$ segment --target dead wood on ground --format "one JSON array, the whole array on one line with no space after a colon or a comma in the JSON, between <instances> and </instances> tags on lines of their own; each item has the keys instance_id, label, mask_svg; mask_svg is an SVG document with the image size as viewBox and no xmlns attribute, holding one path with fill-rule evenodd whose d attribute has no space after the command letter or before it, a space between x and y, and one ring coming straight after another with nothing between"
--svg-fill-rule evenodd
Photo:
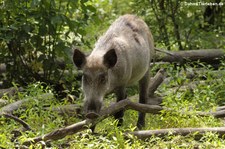
<instances>
[{"instance_id":1,"label":"dead wood on ground","mask_svg":"<svg viewBox=\"0 0 225 149\"><path fill-rule=\"evenodd\" d=\"M31 130L32 130L30 126L28 126L30 125L26 123L26 122L19 118L10 114L4 113L2 113L3 116L7 118L10 118L21 124L24 128L24 131Z\"/></svg>"},{"instance_id":2,"label":"dead wood on ground","mask_svg":"<svg viewBox=\"0 0 225 149\"><path fill-rule=\"evenodd\" d=\"M22 87L16 88L18 87L9 87L11 88L4 89L0 89L0 98L4 96L5 95L9 96L10 97L14 96L16 93L21 92L24 90Z\"/></svg>"},{"instance_id":3,"label":"dead wood on ground","mask_svg":"<svg viewBox=\"0 0 225 149\"><path fill-rule=\"evenodd\" d=\"M166 73L164 69L160 69L153 78L152 77L150 82L149 89L149 98L147 102L147 104L154 105L160 105L162 102L163 98L161 97L155 97L154 94L157 89L163 82L166 76Z\"/></svg>"},{"instance_id":4,"label":"dead wood on ground","mask_svg":"<svg viewBox=\"0 0 225 149\"><path fill-rule=\"evenodd\" d=\"M124 100L118 102L100 111L99 118L95 119L87 119L85 120L69 126L63 127L65 128L60 128L47 134L33 138L23 143L25 145L29 145L33 143L35 144L36 143L40 141L55 140L61 139L68 135L71 135L78 132L89 128L88 126L91 126L96 124L106 118L114 114L122 109L126 110L128 109L132 109L141 112L148 113L159 114L162 109L164 109L160 106L156 105L151 105L136 103L132 102L128 99L124 99Z\"/></svg>"},{"instance_id":5,"label":"dead wood on ground","mask_svg":"<svg viewBox=\"0 0 225 149\"><path fill-rule=\"evenodd\" d=\"M82 106L80 105L75 104L72 104L68 105L63 105L55 107L48 107L43 109L48 110L55 112L56 112L60 115L76 116L78 116L82 115Z\"/></svg>"},{"instance_id":6,"label":"dead wood on ground","mask_svg":"<svg viewBox=\"0 0 225 149\"><path fill-rule=\"evenodd\" d=\"M151 79L149 87L149 96L152 97L154 93L157 89L161 83L162 83L165 78L165 70L164 69L160 69L155 76Z\"/></svg>"},{"instance_id":7,"label":"dead wood on ground","mask_svg":"<svg viewBox=\"0 0 225 149\"><path fill-rule=\"evenodd\" d=\"M225 127L215 127L211 128L172 128L168 129L150 130L145 130L139 131L129 132L125 134L127 136L129 134L133 135L140 139L145 139L149 138L153 136L162 137L164 137L169 134L170 135L178 135L185 136L191 134L195 134L195 139L199 139L207 132L217 133L220 136L218 137L223 137L225 134Z\"/></svg>"},{"instance_id":8,"label":"dead wood on ground","mask_svg":"<svg viewBox=\"0 0 225 149\"><path fill-rule=\"evenodd\" d=\"M85 120L69 126L63 127L65 128L60 128L47 134L33 138L25 142L24 141L24 145L29 145L33 143L35 144L36 143L40 141L56 140L61 139L68 135L71 135L89 128L89 126L95 125L99 122L122 109L126 110L130 109L145 113L159 114L162 110L169 112L176 112L171 109L167 109L157 105L150 105L131 102L129 99L125 99L123 100L103 109L100 113L99 118L95 119L87 119ZM152 130L140 131L130 132L129 134L135 135L139 138L144 139L148 137L150 137L154 135L157 136L162 137L172 132L172 134L177 135L186 135L192 133L197 133L214 132L224 136L225 132L225 128L175 128L173 129ZM221 114L221 112L225 115L225 110L220 110L220 111L214 112L196 113L202 116L213 116L218 117L217 115Z\"/></svg>"},{"instance_id":9,"label":"dead wood on ground","mask_svg":"<svg viewBox=\"0 0 225 149\"><path fill-rule=\"evenodd\" d=\"M4 106L8 104L8 101L3 99L0 99L0 107Z\"/></svg>"},{"instance_id":10,"label":"dead wood on ground","mask_svg":"<svg viewBox=\"0 0 225 149\"><path fill-rule=\"evenodd\" d=\"M46 98L46 99L50 97L53 97L53 94L51 93L44 93L46 94L38 95L35 99L30 97L29 98L25 98L21 100L19 100L13 103L9 104L5 106L0 109L0 115L2 115L4 113L9 113L7 114L11 113L10 114L14 111L25 105L29 102L33 100L38 99Z\"/></svg>"},{"instance_id":11,"label":"dead wood on ground","mask_svg":"<svg viewBox=\"0 0 225 149\"><path fill-rule=\"evenodd\" d=\"M132 102L128 99L125 99L121 101L113 104L108 107L101 110L98 118L96 119L87 119L85 120L72 125L57 129L56 130L42 136L39 136L31 139L25 142L24 141L24 145L29 145L33 143L35 144L36 143L40 141L56 140L64 138L65 136L74 134L83 130L87 129L91 126L95 125L99 122L113 114L121 110L126 110L130 109L145 113L149 113L158 114L163 110L167 112L177 112L170 109L167 109L157 105L153 105L143 104ZM141 138L145 138L146 135L151 136L153 135L164 136L170 131L171 131L175 134L189 134L189 133L201 131L201 132L212 131L217 132L215 131L219 129L203 129L195 128L197 129L192 128L194 129L168 129L160 131L152 130L154 131L146 131L142 132L142 131L131 132L130 134L136 135L137 137ZM153 93L163 81L164 71L160 70L152 80L153 82L150 86L150 91ZM197 113L198 115L203 116L213 116L218 117L218 115L222 115L225 111L221 110L220 111L212 112L201 112Z\"/></svg>"},{"instance_id":12,"label":"dead wood on ground","mask_svg":"<svg viewBox=\"0 0 225 149\"><path fill-rule=\"evenodd\" d=\"M225 116L225 110L217 110L219 111L205 112L197 112L198 115L203 116L212 116L216 118L224 118Z\"/></svg>"},{"instance_id":13,"label":"dead wood on ground","mask_svg":"<svg viewBox=\"0 0 225 149\"><path fill-rule=\"evenodd\" d=\"M224 58L225 54L225 51L222 49L198 49L200 50L196 50L180 51L170 51L168 52L172 54L162 54L156 58L156 61L163 62L167 62L174 63L178 62L179 63L184 63L186 60L191 61L196 61L205 62L209 64L213 64L220 63L220 59Z\"/></svg>"}]
</instances>

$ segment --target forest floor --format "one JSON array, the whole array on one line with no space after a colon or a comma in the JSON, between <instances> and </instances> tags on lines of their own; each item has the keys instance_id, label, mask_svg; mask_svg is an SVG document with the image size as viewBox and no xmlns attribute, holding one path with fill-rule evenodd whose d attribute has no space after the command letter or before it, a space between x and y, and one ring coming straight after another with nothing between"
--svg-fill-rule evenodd
<instances>
[{"instance_id":1,"label":"forest floor","mask_svg":"<svg viewBox=\"0 0 225 149\"><path fill-rule=\"evenodd\" d=\"M112 117L108 117L97 123L96 129L94 135L91 131L88 126L83 130L76 133L72 133L60 139L41 141L28 147L22 144L31 138L43 135L53 131L79 122L83 120L79 115L79 110L76 111L76 107L82 106L82 96L73 99L68 93L68 97L60 100L55 97L51 87L45 87L40 83L31 84L22 91L15 85L16 90L14 95L9 95L6 93L1 97L0 122L0 148L55 148L139 148L196 148L225 148L225 142L223 134L212 131L205 131L200 135L200 131L194 131L194 133L188 133L184 135L179 133L175 134L172 130L163 135L152 135L146 138L141 139L131 134L124 136L129 132L136 131L136 125L138 112L134 110L126 110L124 117L124 122L121 127L117 127L117 121ZM186 66L186 69L178 66L174 69L173 65L159 66L161 68L165 67L166 72L166 76L163 82L155 92L155 95L163 99L161 106L170 110L163 109L157 114L146 113L146 126L142 129L147 130L157 130L173 128L223 128L225 119L221 116L198 114L201 112L211 113L224 110L225 98L225 89L224 65L216 70L209 66L204 66L201 68L197 68ZM128 88L128 97L133 103L137 101L138 87ZM27 101L11 111L7 111L7 105L23 100ZM115 101L115 97L112 93L105 98L105 106L109 106ZM6 116L7 114L15 116L27 124L29 128L14 119ZM57 110L58 107L68 106L73 104L73 108L66 111ZM158 69L156 66L152 71L156 73Z\"/></svg>"}]
</instances>

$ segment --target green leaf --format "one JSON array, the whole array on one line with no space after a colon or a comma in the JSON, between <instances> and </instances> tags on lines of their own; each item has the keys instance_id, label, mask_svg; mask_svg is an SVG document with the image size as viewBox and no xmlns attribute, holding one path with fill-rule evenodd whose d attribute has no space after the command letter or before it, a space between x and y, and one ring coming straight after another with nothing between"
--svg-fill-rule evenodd
<instances>
[{"instance_id":1,"label":"green leaf","mask_svg":"<svg viewBox=\"0 0 225 149\"><path fill-rule=\"evenodd\" d=\"M63 20L61 16L58 15L51 18L51 24L56 25L54 24L59 24L63 22Z\"/></svg>"},{"instance_id":2,"label":"green leaf","mask_svg":"<svg viewBox=\"0 0 225 149\"><path fill-rule=\"evenodd\" d=\"M41 24L39 27L39 31L38 29L39 35L43 36L48 34L48 32L46 24Z\"/></svg>"},{"instance_id":3,"label":"green leaf","mask_svg":"<svg viewBox=\"0 0 225 149\"><path fill-rule=\"evenodd\" d=\"M86 8L87 9L91 11L92 12L96 12L96 8L91 5L87 5Z\"/></svg>"}]
</instances>

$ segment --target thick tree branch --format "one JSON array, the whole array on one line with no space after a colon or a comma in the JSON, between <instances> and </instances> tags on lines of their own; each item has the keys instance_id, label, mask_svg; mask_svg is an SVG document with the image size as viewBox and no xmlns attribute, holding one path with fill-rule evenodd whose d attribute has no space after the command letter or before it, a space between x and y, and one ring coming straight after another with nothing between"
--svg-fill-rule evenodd
<instances>
[{"instance_id":1,"label":"thick tree branch","mask_svg":"<svg viewBox=\"0 0 225 149\"><path fill-rule=\"evenodd\" d=\"M9 104L5 106L0 109L0 115L2 115L4 113L12 113L13 111L18 109L19 108L32 100L35 100L32 98L24 98L26 99L16 101L16 102ZM41 98L46 98L53 97L53 94L49 93L45 93L45 94L40 95L36 97L37 99L39 98L43 99Z\"/></svg>"},{"instance_id":2,"label":"thick tree branch","mask_svg":"<svg viewBox=\"0 0 225 149\"><path fill-rule=\"evenodd\" d=\"M225 110L225 106L219 106L221 107L217 107L216 110L216 111Z\"/></svg>"},{"instance_id":3,"label":"thick tree branch","mask_svg":"<svg viewBox=\"0 0 225 149\"><path fill-rule=\"evenodd\" d=\"M198 50L180 51L170 51L171 54L161 54L158 58L157 56L156 61L164 62L177 63L182 63L186 60L193 61L198 61L205 62L211 64L220 63L220 59L222 59L225 55L225 51L221 49L204 49L202 50Z\"/></svg>"},{"instance_id":4,"label":"thick tree branch","mask_svg":"<svg viewBox=\"0 0 225 149\"><path fill-rule=\"evenodd\" d=\"M25 142L24 141L24 145L29 145L33 143L35 144L36 143L40 141L55 140L61 139L68 135L72 135L73 134L89 128L88 126L96 125L97 123L119 111L122 109L126 110L129 109L135 110L140 112L158 114L162 110L170 111L174 112L170 109L162 108L161 106L155 105L150 105L131 102L129 99L125 99L101 110L100 113L99 118L95 119L87 119L85 120L69 126L63 127L65 128L60 128L45 135L36 137ZM216 132L222 135L225 133L225 128L177 128L173 129L168 129L156 130L142 131L132 132L129 134L133 134L139 138L144 139L148 137L150 137L154 135L159 136L164 136L170 132L171 132L175 135L186 135L190 133L199 132L199 133L212 132ZM213 114L213 116L219 115L215 112L213 113L211 112L207 113L196 113L203 116L208 116ZM219 111L217 112L222 112L223 110Z\"/></svg>"},{"instance_id":5,"label":"thick tree branch","mask_svg":"<svg viewBox=\"0 0 225 149\"><path fill-rule=\"evenodd\" d=\"M63 127L65 128L60 128L56 130L42 136L39 136L29 140L23 143L25 145L29 145L33 143L35 144L36 143L40 141L55 140L57 140L65 137L65 136L73 134L83 130L89 128L88 125L94 125L106 118L114 114L122 109L131 109L146 113L151 113L158 114L163 109L161 106L155 105L149 105L136 103L132 102L128 99L125 99L112 105L100 111L100 113L99 118L95 119L87 119L85 120L69 126Z\"/></svg>"},{"instance_id":6,"label":"thick tree branch","mask_svg":"<svg viewBox=\"0 0 225 149\"><path fill-rule=\"evenodd\" d=\"M154 93L161 84L165 78L165 70L164 69L160 69L155 76L151 79L149 87L149 96L152 97Z\"/></svg>"},{"instance_id":7,"label":"thick tree branch","mask_svg":"<svg viewBox=\"0 0 225 149\"><path fill-rule=\"evenodd\" d=\"M68 127L60 128L58 129L42 136L36 137L29 140L23 143L23 145L27 145L34 144L40 141L55 140L61 139L68 135L71 135L78 132L88 128L89 127L85 127L90 124L91 124L92 121L95 121L93 120L86 120L79 122L75 124L67 126Z\"/></svg>"},{"instance_id":8,"label":"thick tree branch","mask_svg":"<svg viewBox=\"0 0 225 149\"><path fill-rule=\"evenodd\" d=\"M217 110L219 111L209 112L197 112L198 115L203 116L214 116L216 118L221 118L225 117L225 110Z\"/></svg>"},{"instance_id":9,"label":"thick tree branch","mask_svg":"<svg viewBox=\"0 0 225 149\"><path fill-rule=\"evenodd\" d=\"M10 97L15 95L15 94L24 90L22 87L17 88L15 87L9 87L11 88L4 89L0 89L0 98L4 96L5 95L10 96Z\"/></svg>"},{"instance_id":10,"label":"thick tree branch","mask_svg":"<svg viewBox=\"0 0 225 149\"><path fill-rule=\"evenodd\" d=\"M163 137L169 134L173 135L177 135L186 136L186 135L196 133L195 137L198 139L201 138L204 133L209 132L218 133L220 137L224 136L225 134L225 127L217 127L213 128L173 128L167 129L151 130L147 130L139 131L129 132L124 135L126 135L131 134L135 136L140 139L144 139L149 138L153 136Z\"/></svg>"}]
</instances>

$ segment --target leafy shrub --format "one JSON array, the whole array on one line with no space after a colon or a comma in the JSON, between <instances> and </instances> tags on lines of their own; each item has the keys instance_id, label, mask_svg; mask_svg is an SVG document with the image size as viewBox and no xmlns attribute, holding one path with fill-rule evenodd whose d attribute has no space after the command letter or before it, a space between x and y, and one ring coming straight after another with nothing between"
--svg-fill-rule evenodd
<instances>
[{"instance_id":1,"label":"leafy shrub","mask_svg":"<svg viewBox=\"0 0 225 149\"><path fill-rule=\"evenodd\" d=\"M39 80L48 83L54 83L60 80L63 75L67 64L71 64L71 46L77 46L83 44L87 44L87 42L83 41L83 36L87 33L84 29L88 22L95 18L96 9L83 0L73 1L68 0L64 1L60 0L52 0L48 1L42 0L32 0L28 1L14 0L16 1L7 0L5 1L1 1L0 6L1 7L0 12L1 13L0 20L0 47L1 51L0 55L1 63L6 63L7 72L5 77L7 81L6 85L10 86L12 81L22 84L26 84L30 82ZM62 61L63 59L63 63L59 63Z\"/></svg>"}]
</instances>

